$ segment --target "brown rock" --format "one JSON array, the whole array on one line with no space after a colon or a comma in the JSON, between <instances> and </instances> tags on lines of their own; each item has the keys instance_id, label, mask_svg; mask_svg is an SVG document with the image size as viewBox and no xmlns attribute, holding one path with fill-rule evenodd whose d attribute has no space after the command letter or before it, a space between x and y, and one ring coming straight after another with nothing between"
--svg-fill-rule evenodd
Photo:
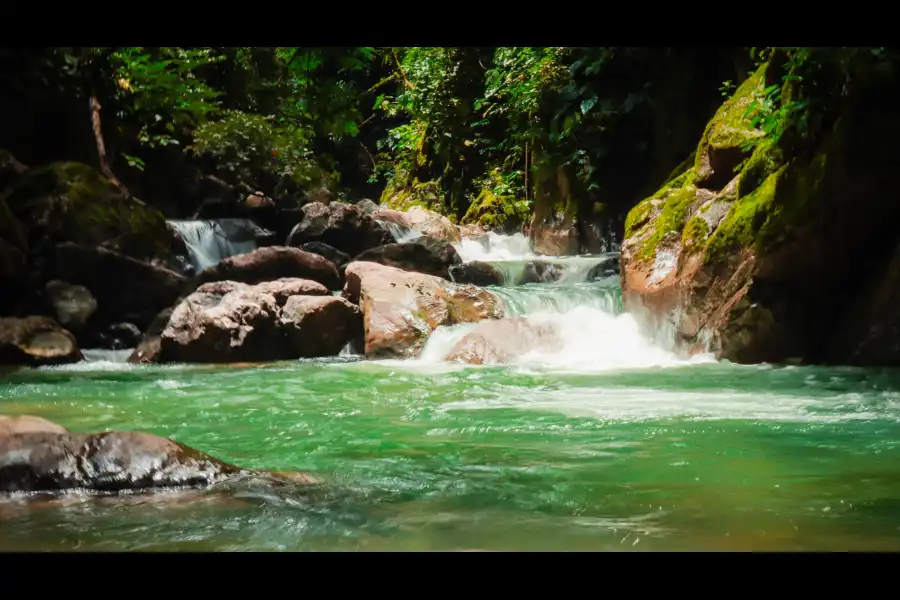
<instances>
[{"instance_id":1,"label":"brown rock","mask_svg":"<svg viewBox=\"0 0 900 600\"><path fill-rule=\"evenodd\" d=\"M52 318L40 316L32 316L23 318L0 318L0 364L27 365L33 366L67 364L82 361L83 357L71 332L63 328Z\"/></svg>"},{"instance_id":2,"label":"brown rock","mask_svg":"<svg viewBox=\"0 0 900 600\"><path fill-rule=\"evenodd\" d=\"M194 281L198 285L206 282L231 281L253 284L285 278L298 278L312 280L319 283L332 290L340 289L340 279L336 266L318 254L314 254L295 248L272 246L258 249L248 253L229 258L200 272Z\"/></svg>"},{"instance_id":3,"label":"brown rock","mask_svg":"<svg viewBox=\"0 0 900 600\"><path fill-rule=\"evenodd\" d=\"M484 262L476 261L455 265L450 267L449 272L452 280L456 283L468 283L478 286L503 285L505 277L502 271L493 265Z\"/></svg>"},{"instance_id":4,"label":"brown rock","mask_svg":"<svg viewBox=\"0 0 900 600\"><path fill-rule=\"evenodd\" d=\"M452 243L457 243L461 241L461 234L459 228L442 215L438 213L415 205L407 211L398 211L387 208L380 207L372 213L372 217L380 221L393 223L407 229L413 230L426 236Z\"/></svg>"},{"instance_id":5,"label":"brown rock","mask_svg":"<svg viewBox=\"0 0 900 600\"><path fill-rule=\"evenodd\" d=\"M292 296L287 301L282 310L279 322L286 337L290 356L308 358L338 355L347 343L359 338L362 333L362 318L359 308L343 298L331 296Z\"/></svg>"},{"instance_id":6,"label":"brown rock","mask_svg":"<svg viewBox=\"0 0 900 600\"><path fill-rule=\"evenodd\" d=\"M44 289L45 297L58 321L62 326L74 331L81 330L96 311L98 306L97 301L86 287L71 284L57 280L53 280L46 283Z\"/></svg>"},{"instance_id":7,"label":"brown rock","mask_svg":"<svg viewBox=\"0 0 900 600\"><path fill-rule=\"evenodd\" d=\"M454 284L434 276L409 272L371 262L351 262L346 271L347 281L343 296L362 308L364 329L364 350L367 357L415 357L420 353L429 335L437 326L471 322L503 317L504 308L501 300L492 294L475 286Z\"/></svg>"},{"instance_id":8,"label":"brown rock","mask_svg":"<svg viewBox=\"0 0 900 600\"><path fill-rule=\"evenodd\" d=\"M160 350L160 336L166 327L174 309L171 307L160 311L151 323L128 360L129 363L138 364L144 364L154 362L158 359L158 355Z\"/></svg>"},{"instance_id":9,"label":"brown rock","mask_svg":"<svg viewBox=\"0 0 900 600\"><path fill-rule=\"evenodd\" d=\"M14 416L0 415L0 438L15 434L45 432L43 433L67 433L66 429L52 422L42 418L30 415Z\"/></svg>"},{"instance_id":10,"label":"brown rock","mask_svg":"<svg viewBox=\"0 0 900 600\"><path fill-rule=\"evenodd\" d=\"M393 236L380 224L367 214L353 206L340 203L333 203L326 205L320 202L313 202L302 207L302 218L289 235L287 245L297 247L309 242L322 242L352 256L374 247L393 242Z\"/></svg>"},{"instance_id":11,"label":"brown rock","mask_svg":"<svg viewBox=\"0 0 900 600\"><path fill-rule=\"evenodd\" d=\"M449 268L454 265L460 265L462 261L456 249L450 244L444 241L428 237L422 236L411 242L388 244L367 250L353 259L354 261L373 262L405 270L432 275L446 279L450 279Z\"/></svg>"},{"instance_id":12,"label":"brown rock","mask_svg":"<svg viewBox=\"0 0 900 600\"><path fill-rule=\"evenodd\" d=\"M577 255L580 250L580 237L576 226L573 220L567 217L562 218L546 219L542 222L535 224L532 229L532 235L534 242L534 251L547 256L558 256Z\"/></svg>"},{"instance_id":13,"label":"brown rock","mask_svg":"<svg viewBox=\"0 0 900 600\"><path fill-rule=\"evenodd\" d=\"M533 350L557 351L562 348L563 340L552 326L534 323L523 317L509 317L503 319L488 321L479 324L456 344L444 360L474 364L504 364Z\"/></svg>"}]
</instances>

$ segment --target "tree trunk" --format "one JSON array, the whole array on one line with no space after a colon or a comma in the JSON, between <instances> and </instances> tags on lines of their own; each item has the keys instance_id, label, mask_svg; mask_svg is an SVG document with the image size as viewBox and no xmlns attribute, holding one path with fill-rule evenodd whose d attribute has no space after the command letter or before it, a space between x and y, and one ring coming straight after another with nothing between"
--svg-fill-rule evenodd
<instances>
[{"instance_id":1,"label":"tree trunk","mask_svg":"<svg viewBox=\"0 0 900 600\"><path fill-rule=\"evenodd\" d=\"M133 198L128 190L115 175L111 169L102 132L100 114L101 107L95 91L90 96L89 102L93 133L99 160L100 169L103 175L112 183L127 197L139 202L136 198Z\"/></svg>"}]
</instances>

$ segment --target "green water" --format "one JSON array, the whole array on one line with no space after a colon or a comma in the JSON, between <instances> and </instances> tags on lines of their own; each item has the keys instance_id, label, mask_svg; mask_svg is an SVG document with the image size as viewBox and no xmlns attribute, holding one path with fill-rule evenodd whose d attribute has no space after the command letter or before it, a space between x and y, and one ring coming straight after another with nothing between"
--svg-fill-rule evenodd
<instances>
[{"instance_id":1,"label":"green water","mask_svg":"<svg viewBox=\"0 0 900 600\"><path fill-rule=\"evenodd\" d=\"M594 309L564 313L572 328L572 344L557 363L542 356L507 367L464 367L439 362L368 362L346 358L244 367L132 367L106 363L6 374L0 384L0 413L40 415L76 431L138 429L168 436L242 467L310 472L324 481L320 486L275 488L243 482L208 490L112 498L72 495L56 499L17 497L0 501L0 550L899 550L900 542L900 371L689 364L649 353L647 343L635 339L630 320ZM597 297L609 299L610 286L597 285Z\"/></svg>"}]
</instances>

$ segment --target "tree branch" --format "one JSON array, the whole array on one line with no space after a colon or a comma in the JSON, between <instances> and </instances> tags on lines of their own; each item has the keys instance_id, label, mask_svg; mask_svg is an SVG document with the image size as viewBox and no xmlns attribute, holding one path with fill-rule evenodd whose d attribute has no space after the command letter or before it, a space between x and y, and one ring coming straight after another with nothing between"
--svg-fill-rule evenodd
<instances>
[{"instance_id":1,"label":"tree branch","mask_svg":"<svg viewBox=\"0 0 900 600\"><path fill-rule=\"evenodd\" d=\"M398 56L396 52L392 52L394 58L397 66L402 77L406 85L411 89L415 89L415 86L408 80L400 62Z\"/></svg>"}]
</instances>

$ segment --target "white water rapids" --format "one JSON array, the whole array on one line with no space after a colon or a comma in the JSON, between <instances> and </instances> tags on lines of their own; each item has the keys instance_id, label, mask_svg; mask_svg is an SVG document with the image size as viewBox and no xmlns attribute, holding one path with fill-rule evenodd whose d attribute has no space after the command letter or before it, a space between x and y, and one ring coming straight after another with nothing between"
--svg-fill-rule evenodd
<instances>
[{"instance_id":1,"label":"white water rapids","mask_svg":"<svg viewBox=\"0 0 900 600\"><path fill-rule=\"evenodd\" d=\"M176 220L168 221L169 226L179 234L184 242L192 264L198 272L229 257L250 252L257 248L256 239L249 233L257 227L250 221L242 219L220 219L215 220L180 221ZM235 229L244 233L240 238L229 234L226 228Z\"/></svg>"}]
</instances>

